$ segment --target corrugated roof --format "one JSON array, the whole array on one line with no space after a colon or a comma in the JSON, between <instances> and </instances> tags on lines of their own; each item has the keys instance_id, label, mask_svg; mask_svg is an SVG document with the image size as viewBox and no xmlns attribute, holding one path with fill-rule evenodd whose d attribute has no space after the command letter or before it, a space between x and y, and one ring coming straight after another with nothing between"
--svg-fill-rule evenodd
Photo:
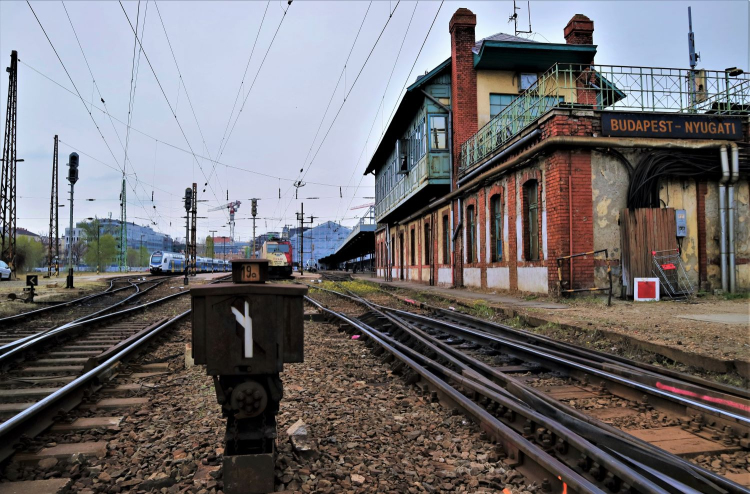
<instances>
[{"instance_id":1,"label":"corrugated roof","mask_svg":"<svg viewBox=\"0 0 750 494\"><path fill-rule=\"evenodd\" d=\"M496 33L496 34L486 37L476 42L475 46L472 50L475 54L479 52L484 41L514 42L539 43L539 42L529 39L503 33Z\"/></svg>"}]
</instances>

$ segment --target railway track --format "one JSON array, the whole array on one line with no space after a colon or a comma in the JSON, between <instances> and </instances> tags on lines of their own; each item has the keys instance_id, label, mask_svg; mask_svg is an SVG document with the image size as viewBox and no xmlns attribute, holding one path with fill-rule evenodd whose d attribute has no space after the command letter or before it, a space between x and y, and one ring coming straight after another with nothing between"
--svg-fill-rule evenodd
<instances>
[{"instance_id":1,"label":"railway track","mask_svg":"<svg viewBox=\"0 0 750 494\"><path fill-rule=\"evenodd\" d=\"M32 337L0 356L0 461L8 459L20 448L27 448L32 442L33 438L54 424L60 417L103 388L119 363L145 344L189 314L187 310L173 317L165 317L165 312L143 315L144 309L155 309L186 295L190 291L181 291L170 295L146 302L141 302L135 307L111 312L112 306L81 319L68 321ZM160 283L163 279L152 283Z\"/></svg>"},{"instance_id":2,"label":"railway track","mask_svg":"<svg viewBox=\"0 0 750 494\"><path fill-rule=\"evenodd\" d=\"M167 277L151 278L137 278L129 276L110 280L108 289L68 301L53 304L7 317L0 318L0 355L9 351L30 338L63 325L82 321L103 314L139 297L165 281Z\"/></svg>"},{"instance_id":3,"label":"railway track","mask_svg":"<svg viewBox=\"0 0 750 494\"><path fill-rule=\"evenodd\" d=\"M429 316L376 305L355 295L332 291L336 295L359 307L346 313L332 310L310 297L309 302L348 330L358 332L386 361L393 361L394 369L425 391L474 417L486 432L500 442L507 457L506 462L553 492L671 492L734 493L747 492L747 476L730 479L688 461L696 455L724 455L748 450L748 392L672 372L660 373L658 369L558 342L449 311L427 309Z\"/></svg>"}]
</instances>

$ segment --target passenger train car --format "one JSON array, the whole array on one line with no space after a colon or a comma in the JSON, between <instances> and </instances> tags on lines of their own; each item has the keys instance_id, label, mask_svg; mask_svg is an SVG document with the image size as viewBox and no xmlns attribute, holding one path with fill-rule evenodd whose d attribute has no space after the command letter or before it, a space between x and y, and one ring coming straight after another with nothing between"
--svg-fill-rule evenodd
<instances>
[{"instance_id":1,"label":"passenger train car","mask_svg":"<svg viewBox=\"0 0 750 494\"><path fill-rule=\"evenodd\" d=\"M157 251L152 254L149 267L152 274L157 274L184 273L185 269L186 259L185 255L178 253ZM213 272L224 272L231 271L231 264L227 261L201 257L196 258L196 270L198 273Z\"/></svg>"},{"instance_id":2,"label":"passenger train car","mask_svg":"<svg viewBox=\"0 0 750 494\"><path fill-rule=\"evenodd\" d=\"M269 277L286 278L292 277L293 265L292 247L291 242L283 240L268 240L263 245L261 251L260 258L269 260Z\"/></svg>"}]
</instances>

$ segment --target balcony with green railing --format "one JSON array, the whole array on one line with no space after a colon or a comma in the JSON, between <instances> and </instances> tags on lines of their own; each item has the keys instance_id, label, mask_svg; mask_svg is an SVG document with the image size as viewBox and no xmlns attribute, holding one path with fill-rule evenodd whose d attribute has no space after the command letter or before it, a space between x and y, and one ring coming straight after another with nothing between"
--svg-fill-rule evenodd
<instances>
[{"instance_id":1,"label":"balcony with green railing","mask_svg":"<svg viewBox=\"0 0 750 494\"><path fill-rule=\"evenodd\" d=\"M492 155L551 110L558 108L638 112L662 112L747 115L750 111L750 77L740 71L717 71L646 67L556 64L462 145L461 154L460 173L465 174Z\"/></svg>"}]
</instances>

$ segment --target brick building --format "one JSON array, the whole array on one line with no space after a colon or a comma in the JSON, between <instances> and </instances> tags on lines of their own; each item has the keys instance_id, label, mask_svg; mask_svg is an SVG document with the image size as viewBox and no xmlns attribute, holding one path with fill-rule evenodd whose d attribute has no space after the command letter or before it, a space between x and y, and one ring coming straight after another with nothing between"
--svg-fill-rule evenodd
<instances>
[{"instance_id":1,"label":"brick building","mask_svg":"<svg viewBox=\"0 0 750 494\"><path fill-rule=\"evenodd\" d=\"M565 44L541 43L500 33L476 42L474 13L459 8L450 21L451 57L409 86L367 169L376 179L376 237L377 275L389 279L406 279L424 283L541 293L586 289L607 284L607 267L612 267L615 285L632 293L632 277L651 274L651 251L674 250L682 261L689 282L704 289L747 290L750 286L750 221L747 154L750 81L740 70L717 71L595 65L594 22L578 13L564 27ZM567 259L569 255L607 250L603 252Z\"/></svg>"}]
</instances>

